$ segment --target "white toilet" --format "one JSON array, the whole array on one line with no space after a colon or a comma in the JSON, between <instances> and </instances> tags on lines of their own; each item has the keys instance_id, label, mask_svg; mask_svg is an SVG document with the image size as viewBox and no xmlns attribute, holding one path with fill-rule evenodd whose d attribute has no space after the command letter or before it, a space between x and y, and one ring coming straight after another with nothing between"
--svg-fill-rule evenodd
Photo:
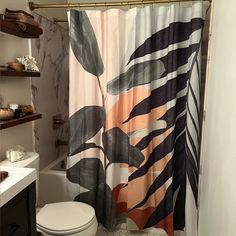
<instances>
[{"instance_id":1,"label":"white toilet","mask_svg":"<svg viewBox=\"0 0 236 236\"><path fill-rule=\"evenodd\" d=\"M52 236L56 235L67 236L95 236L97 231L97 221L94 209L89 205L84 203L71 201L65 202L59 202L55 203L47 204L39 210L36 217L37 227L37 231L41 233L42 236ZM0 165L5 166L20 167L31 168L35 168L39 177L39 155L36 153L29 153L30 157L25 160L20 161L12 163L6 160L2 161ZM36 188L36 192L38 197L38 181L37 179Z\"/></svg>"}]
</instances>

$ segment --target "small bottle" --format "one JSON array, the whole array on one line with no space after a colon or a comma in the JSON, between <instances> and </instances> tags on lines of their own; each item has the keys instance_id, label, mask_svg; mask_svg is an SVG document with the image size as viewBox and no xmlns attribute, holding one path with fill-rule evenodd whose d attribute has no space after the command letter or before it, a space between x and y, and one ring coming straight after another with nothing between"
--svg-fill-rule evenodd
<instances>
[{"instance_id":1,"label":"small bottle","mask_svg":"<svg viewBox=\"0 0 236 236\"><path fill-rule=\"evenodd\" d=\"M15 118L19 118L23 117L22 109L15 109Z\"/></svg>"}]
</instances>

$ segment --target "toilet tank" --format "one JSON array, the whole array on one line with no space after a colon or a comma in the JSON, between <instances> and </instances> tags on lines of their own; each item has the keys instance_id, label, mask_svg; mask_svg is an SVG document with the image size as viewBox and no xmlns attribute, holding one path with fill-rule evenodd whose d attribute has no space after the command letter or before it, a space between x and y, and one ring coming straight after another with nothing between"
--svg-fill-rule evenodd
<instances>
[{"instance_id":1,"label":"toilet tank","mask_svg":"<svg viewBox=\"0 0 236 236\"><path fill-rule=\"evenodd\" d=\"M0 166L18 167L25 168L35 168L36 170L37 175L36 186L36 201L38 198L38 191L39 173L39 154L35 152L26 152L27 158L23 160L15 162L11 162L7 160L7 159L0 162Z\"/></svg>"}]
</instances>

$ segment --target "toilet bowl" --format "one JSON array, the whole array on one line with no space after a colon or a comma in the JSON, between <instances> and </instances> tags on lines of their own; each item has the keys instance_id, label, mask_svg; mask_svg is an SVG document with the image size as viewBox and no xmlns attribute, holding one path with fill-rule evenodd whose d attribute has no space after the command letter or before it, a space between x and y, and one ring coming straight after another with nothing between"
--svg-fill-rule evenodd
<instances>
[{"instance_id":1,"label":"toilet bowl","mask_svg":"<svg viewBox=\"0 0 236 236\"><path fill-rule=\"evenodd\" d=\"M95 236L96 234L98 224L96 218L94 209L89 205L84 203L71 201L61 202L47 204L41 208L38 212L36 216L37 231L43 236L54 236L58 235L65 236ZM28 153L28 158L24 160L13 163L6 160L0 162L0 166L5 166L35 168L38 176L39 176L39 154L31 152L33 153ZM37 198L38 194L38 179L36 182L36 190Z\"/></svg>"},{"instance_id":2,"label":"toilet bowl","mask_svg":"<svg viewBox=\"0 0 236 236\"><path fill-rule=\"evenodd\" d=\"M97 222L94 209L90 206L86 204L79 202L74 202L63 202L48 204L43 207L37 214L37 229L41 234L43 236L61 235L66 236L66 235L71 236L95 236L97 229Z\"/></svg>"}]
</instances>

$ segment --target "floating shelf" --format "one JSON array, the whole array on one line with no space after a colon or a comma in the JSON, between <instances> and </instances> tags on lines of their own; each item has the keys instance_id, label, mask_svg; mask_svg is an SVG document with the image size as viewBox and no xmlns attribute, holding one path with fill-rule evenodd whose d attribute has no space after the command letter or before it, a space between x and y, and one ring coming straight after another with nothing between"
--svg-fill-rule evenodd
<instances>
[{"instance_id":1,"label":"floating shelf","mask_svg":"<svg viewBox=\"0 0 236 236\"><path fill-rule=\"evenodd\" d=\"M43 115L36 113L32 113L34 114L30 114L25 116L21 118L17 118L5 121L0 121L0 130L15 126L28 122L36 120L41 118L42 116Z\"/></svg>"},{"instance_id":2,"label":"floating shelf","mask_svg":"<svg viewBox=\"0 0 236 236\"><path fill-rule=\"evenodd\" d=\"M38 38L37 36L29 34L23 31L19 28L17 24L4 20L0 20L0 31L5 33L17 36L23 38Z\"/></svg>"},{"instance_id":3,"label":"floating shelf","mask_svg":"<svg viewBox=\"0 0 236 236\"><path fill-rule=\"evenodd\" d=\"M23 71L18 72L20 71L8 70L0 70L0 77L2 76L17 77L40 77L40 72Z\"/></svg>"}]
</instances>

